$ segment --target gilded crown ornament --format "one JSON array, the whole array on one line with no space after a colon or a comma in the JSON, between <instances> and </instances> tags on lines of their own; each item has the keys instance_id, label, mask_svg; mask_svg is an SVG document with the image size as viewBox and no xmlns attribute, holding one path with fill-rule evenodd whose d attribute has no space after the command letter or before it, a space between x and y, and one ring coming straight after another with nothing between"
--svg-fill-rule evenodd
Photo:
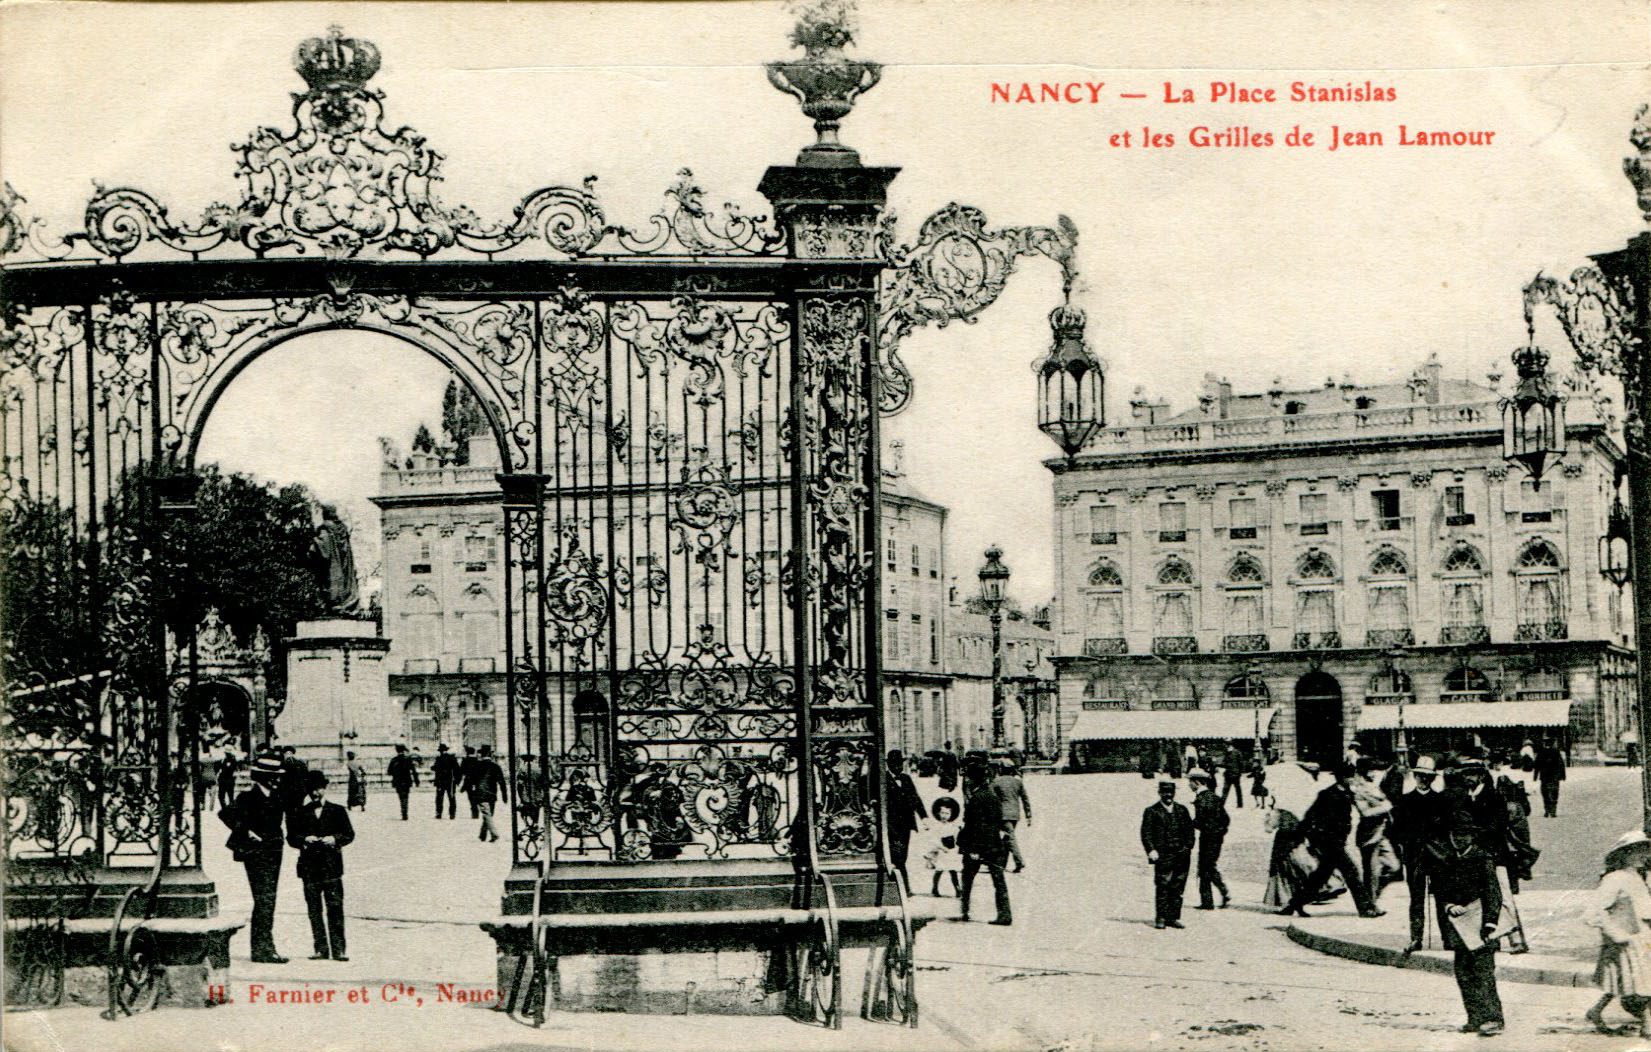
<instances>
[{"instance_id":1,"label":"gilded crown ornament","mask_svg":"<svg viewBox=\"0 0 1651 1052\"><path fill-rule=\"evenodd\" d=\"M813 119L818 140L798 153L797 164L803 167L859 167L859 153L839 142L838 133L841 122L851 111L857 98L879 82L882 70L880 64L847 58L842 50L854 40L854 6L851 0L817 0L798 9L798 19L790 35L791 44L804 50L803 60L768 63L766 69L769 81L778 89L797 98L805 115Z\"/></svg>"}]
</instances>

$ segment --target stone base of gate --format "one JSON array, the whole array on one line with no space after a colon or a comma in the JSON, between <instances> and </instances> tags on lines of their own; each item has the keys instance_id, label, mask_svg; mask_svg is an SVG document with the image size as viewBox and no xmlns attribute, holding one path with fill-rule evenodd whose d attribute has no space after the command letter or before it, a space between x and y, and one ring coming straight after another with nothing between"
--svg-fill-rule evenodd
<instances>
[{"instance_id":1,"label":"stone base of gate","mask_svg":"<svg viewBox=\"0 0 1651 1052\"><path fill-rule=\"evenodd\" d=\"M771 954L756 950L696 952L660 951L624 955L576 955L557 958L549 984L547 1009L555 1011L635 1013L647 1014L782 1015L787 1011L785 991L767 991ZM519 980L524 986L532 968L531 955L505 952L502 939L497 959L500 1003L508 1004Z\"/></svg>"},{"instance_id":2,"label":"stone base of gate","mask_svg":"<svg viewBox=\"0 0 1651 1052\"><path fill-rule=\"evenodd\" d=\"M47 870L21 862L9 866L6 887L5 1004L39 1004L42 998L101 1007L107 1007L111 935L115 912L128 889L145 887L150 874L147 870L95 869L87 880L63 879L66 870L56 865L56 879L47 878ZM222 998L221 990L227 990L230 940L245 922L219 916L215 886L199 868L184 867L162 873L152 915L143 925L151 934L154 957L164 973L157 1004L202 1008ZM62 966L61 994L58 998L55 971ZM138 921L133 916L122 924L127 931Z\"/></svg>"}]
</instances>

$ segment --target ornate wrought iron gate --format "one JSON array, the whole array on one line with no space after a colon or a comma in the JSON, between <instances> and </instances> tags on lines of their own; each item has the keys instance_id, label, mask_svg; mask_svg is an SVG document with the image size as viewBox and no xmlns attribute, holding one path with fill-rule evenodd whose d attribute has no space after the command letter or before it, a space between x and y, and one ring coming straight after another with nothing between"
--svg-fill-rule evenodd
<instances>
[{"instance_id":1,"label":"ornate wrought iron gate","mask_svg":"<svg viewBox=\"0 0 1651 1052\"><path fill-rule=\"evenodd\" d=\"M877 630L878 416L903 407L911 386L894 348L914 327L971 318L994 300L1021 254L1045 254L1071 272L1072 228L988 231L978 210L951 205L926 221L915 244L897 249L882 200L895 170L811 161L771 169L763 184L777 220L711 211L687 169L643 228L610 223L589 182L531 192L507 221L489 221L437 198L440 156L408 128L384 124L376 47L334 31L301 46L291 128L260 128L235 149L239 197L182 223L144 191L103 189L87 203L84 229L57 240L24 214L24 200L7 186L0 208L4 327L0 340L0 477L10 586L35 588L40 607L69 611L70 639L45 640L27 624L5 626L10 718L28 734L7 743L8 859L81 857L100 865L194 865L200 854L199 806L176 780L180 738L168 694L163 606L175 550L167 531L211 408L245 365L281 342L324 330L359 329L401 338L444 361L477 396L502 451L514 860L537 866L564 856L640 860L753 855L883 859Z\"/></svg>"}]
</instances>

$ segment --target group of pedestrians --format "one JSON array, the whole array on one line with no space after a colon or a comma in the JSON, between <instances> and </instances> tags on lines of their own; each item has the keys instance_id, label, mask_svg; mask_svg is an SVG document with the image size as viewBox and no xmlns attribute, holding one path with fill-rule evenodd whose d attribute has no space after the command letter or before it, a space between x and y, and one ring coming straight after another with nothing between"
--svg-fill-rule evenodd
<instances>
[{"instance_id":1,"label":"group of pedestrians","mask_svg":"<svg viewBox=\"0 0 1651 1052\"><path fill-rule=\"evenodd\" d=\"M903 752L893 749L887 754L888 824L891 862L910 888L907 864L914 836L927 835L922 855L931 873L930 894L940 896L942 879L948 878L954 893L961 899L960 921L970 920L973 885L983 869L993 883L996 914L992 924L1007 926L1014 922L1006 873L1024 871L1026 863L1015 832L1021 821L1032 823L1031 802L1013 756L972 753L959 759L947 749L936 766L934 794L927 802L906 770Z\"/></svg>"},{"instance_id":2,"label":"group of pedestrians","mask_svg":"<svg viewBox=\"0 0 1651 1052\"><path fill-rule=\"evenodd\" d=\"M466 746L463 761L455 757L446 743L440 743L430 774L435 792L435 819L443 819L444 806L447 820L456 820L458 792L463 792L469 804L471 818L481 820L477 839L490 842L500 839L494 820L495 809L500 799L509 800L507 780L498 762L493 759L491 745ZM404 745L398 745L388 764L387 775L399 799L401 820L408 821L411 790L421 784L420 771Z\"/></svg>"}]
</instances>

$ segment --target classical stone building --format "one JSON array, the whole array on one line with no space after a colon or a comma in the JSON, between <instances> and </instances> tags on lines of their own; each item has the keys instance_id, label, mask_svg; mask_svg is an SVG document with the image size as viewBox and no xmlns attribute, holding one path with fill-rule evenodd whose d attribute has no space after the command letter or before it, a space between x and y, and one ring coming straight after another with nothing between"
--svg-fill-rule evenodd
<instances>
[{"instance_id":1,"label":"classical stone building","mask_svg":"<svg viewBox=\"0 0 1651 1052\"><path fill-rule=\"evenodd\" d=\"M1499 394L1481 384L1445 379L1431 358L1406 384L1367 386L1330 382L1318 389L1235 394L1228 383L1211 379L1196 408L1171 416L1164 405L1136 401L1134 426L1101 428L1073 462L1052 460L1057 588L1055 627L1062 743L1077 767L1115 767L1188 741L1250 748L1259 737L1286 757L1328 760L1354 739L1381 753L1395 749L1401 723L1412 750L1431 751L1473 743L1517 749L1524 739L1561 738L1579 761L1620 755L1633 735L1631 619L1625 595L1599 575L1599 544L1623 460L1603 402L1572 386L1567 454L1537 485L1502 460Z\"/></svg>"},{"instance_id":2,"label":"classical stone building","mask_svg":"<svg viewBox=\"0 0 1651 1052\"><path fill-rule=\"evenodd\" d=\"M444 465L434 454L397 455L383 467L379 497L383 528L382 591L383 634L391 640L388 662L390 695L404 715L403 739L429 758L439 743L503 746L506 734L503 611L502 525L496 448L489 437L471 441L467 466ZM890 747L916 754L952 742L958 749L990 746L990 639L985 617L964 613L955 574L949 568L945 529L947 508L924 497L903 472L899 443L892 443L883 482L883 672L881 690ZM1053 747L1053 672L1046 662L1053 645L1048 631L1027 621L1005 621L1004 674L1010 743L1024 744L1022 696L1041 700L1046 752ZM620 632L690 635L698 621L709 626L713 640L739 647L742 633L734 605L711 603L702 610L669 603L638 620L622 609ZM778 603L779 542L772 530L767 542L753 517L741 555L763 571L760 593L742 600ZM570 696L597 698L604 685L571 682L558 686ZM637 556L636 580L645 582L658 555ZM972 593L974 562L962 571ZM578 730L550 728L551 736Z\"/></svg>"}]
</instances>

